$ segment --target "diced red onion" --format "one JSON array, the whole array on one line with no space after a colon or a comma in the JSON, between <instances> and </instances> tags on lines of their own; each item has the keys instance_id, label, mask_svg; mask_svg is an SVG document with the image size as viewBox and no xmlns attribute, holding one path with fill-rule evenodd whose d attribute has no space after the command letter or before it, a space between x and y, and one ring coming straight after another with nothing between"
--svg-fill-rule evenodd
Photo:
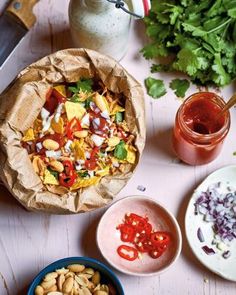
<instances>
[{"instance_id":1,"label":"diced red onion","mask_svg":"<svg viewBox=\"0 0 236 295\"><path fill-rule=\"evenodd\" d=\"M222 254L223 258L227 259L228 258L231 256L231 252L228 250L226 251Z\"/></svg>"},{"instance_id":2,"label":"diced red onion","mask_svg":"<svg viewBox=\"0 0 236 295\"><path fill-rule=\"evenodd\" d=\"M209 247L205 245L205 246L202 247L202 248L207 255L214 255L215 253L214 249L210 248Z\"/></svg>"},{"instance_id":3,"label":"diced red onion","mask_svg":"<svg viewBox=\"0 0 236 295\"><path fill-rule=\"evenodd\" d=\"M204 242L205 241L201 228L199 227L197 231L197 236L200 242Z\"/></svg>"}]
</instances>

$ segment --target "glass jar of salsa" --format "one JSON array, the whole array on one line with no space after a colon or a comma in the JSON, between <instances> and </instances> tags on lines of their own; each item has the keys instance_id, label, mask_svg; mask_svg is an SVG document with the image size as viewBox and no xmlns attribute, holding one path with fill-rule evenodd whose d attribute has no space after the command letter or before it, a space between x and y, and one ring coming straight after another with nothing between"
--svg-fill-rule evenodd
<instances>
[{"instance_id":1,"label":"glass jar of salsa","mask_svg":"<svg viewBox=\"0 0 236 295\"><path fill-rule=\"evenodd\" d=\"M173 146L177 155L182 161L191 165L200 165L208 163L214 160L220 152L225 138L230 128L230 114L228 110L222 115L218 115L225 105L224 100L214 93L208 92L200 92L192 95L186 99L180 107L176 115L175 124L173 134Z\"/></svg>"}]
</instances>

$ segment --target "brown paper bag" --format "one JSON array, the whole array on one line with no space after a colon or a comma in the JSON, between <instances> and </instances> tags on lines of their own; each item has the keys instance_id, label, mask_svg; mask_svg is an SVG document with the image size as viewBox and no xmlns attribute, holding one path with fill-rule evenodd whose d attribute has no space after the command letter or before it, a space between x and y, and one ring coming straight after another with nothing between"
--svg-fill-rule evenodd
<instances>
[{"instance_id":1,"label":"brown paper bag","mask_svg":"<svg viewBox=\"0 0 236 295\"><path fill-rule=\"evenodd\" d=\"M140 84L132 77L128 74L124 68L111 58L103 55L91 50L83 49L69 49L57 52L42 59L23 70L16 79L0 97L0 166L1 164L0 176L6 187L17 200L26 208L33 211L43 211L58 214L78 213L92 210L103 206L109 203L114 197L125 185L133 174L133 171L137 165L144 147L145 141L145 124L143 92ZM52 84L56 83L71 82L75 82L82 78L91 78L96 77L101 79L108 89L116 93L123 93L126 99L125 107L126 120L131 132L136 136L135 145L138 151L138 155L136 163L129 168L125 173L114 176L104 176L98 185L60 195L54 194L46 189L38 176L34 171L33 167L26 150L21 145L22 132L26 131L33 124L45 102L46 94Z\"/></svg>"}]
</instances>

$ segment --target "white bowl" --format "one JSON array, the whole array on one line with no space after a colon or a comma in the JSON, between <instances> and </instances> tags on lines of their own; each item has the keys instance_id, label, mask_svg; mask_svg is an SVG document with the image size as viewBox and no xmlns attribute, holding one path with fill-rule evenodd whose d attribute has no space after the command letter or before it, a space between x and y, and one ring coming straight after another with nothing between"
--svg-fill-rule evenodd
<instances>
[{"instance_id":1,"label":"white bowl","mask_svg":"<svg viewBox=\"0 0 236 295\"><path fill-rule=\"evenodd\" d=\"M181 251L182 243L182 238L179 226L174 216L160 204L154 200L143 196L131 196L122 199L113 204L103 215L99 223L97 230L97 244L104 258L116 269L126 274L136 276L150 276L159 274L168 269L177 259ZM166 231L171 233L171 241L170 246L159 258L155 259L151 258L148 254L144 253L141 259L137 259L133 261L129 261L122 258L117 254L117 249L121 244L125 244L120 239L120 232L116 228L123 220L126 213L135 213L142 216L147 216L154 229L160 231Z\"/></svg>"}]
</instances>

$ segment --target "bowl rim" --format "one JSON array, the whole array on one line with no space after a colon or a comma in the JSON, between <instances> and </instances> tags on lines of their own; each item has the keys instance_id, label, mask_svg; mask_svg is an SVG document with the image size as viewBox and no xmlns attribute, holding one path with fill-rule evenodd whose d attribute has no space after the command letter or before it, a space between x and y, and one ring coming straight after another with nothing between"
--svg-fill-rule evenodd
<instances>
[{"instance_id":1,"label":"bowl rim","mask_svg":"<svg viewBox=\"0 0 236 295\"><path fill-rule=\"evenodd\" d=\"M54 266L56 270L58 264L61 263L65 263L65 265L73 260L79 262L84 261L89 263L93 263L98 265L105 270L112 279L114 284L115 284L117 289L118 289L119 295L125 295L124 290L120 281L117 275L107 266L103 263L96 259L84 256L71 256L73 257L68 257L57 260L49 264L45 267L35 276L30 285L27 292L27 295L33 295L35 290L36 284L37 281L42 279L44 275L48 273L48 269L50 268L54 268Z\"/></svg>"},{"instance_id":2,"label":"bowl rim","mask_svg":"<svg viewBox=\"0 0 236 295\"><path fill-rule=\"evenodd\" d=\"M105 212L102 216L98 224L96 232L96 243L99 250L103 257L112 267L120 272L125 274L127 275L139 277L146 277L158 275L162 274L164 272L175 263L180 255L182 248L182 235L180 227L174 215L167 209L165 207L163 204L150 197L141 195L129 195L114 202ZM100 246L99 245L99 229L101 225L102 221L112 207L114 207L118 205L118 203L125 201L127 199L133 199L146 200L153 203L158 206L164 211L165 211L170 218L175 228L177 235L177 245L175 254L173 258L170 263L161 270L148 273L138 273L131 271L124 270L121 268L117 267L117 265L107 259L107 258L102 251Z\"/></svg>"}]
</instances>

